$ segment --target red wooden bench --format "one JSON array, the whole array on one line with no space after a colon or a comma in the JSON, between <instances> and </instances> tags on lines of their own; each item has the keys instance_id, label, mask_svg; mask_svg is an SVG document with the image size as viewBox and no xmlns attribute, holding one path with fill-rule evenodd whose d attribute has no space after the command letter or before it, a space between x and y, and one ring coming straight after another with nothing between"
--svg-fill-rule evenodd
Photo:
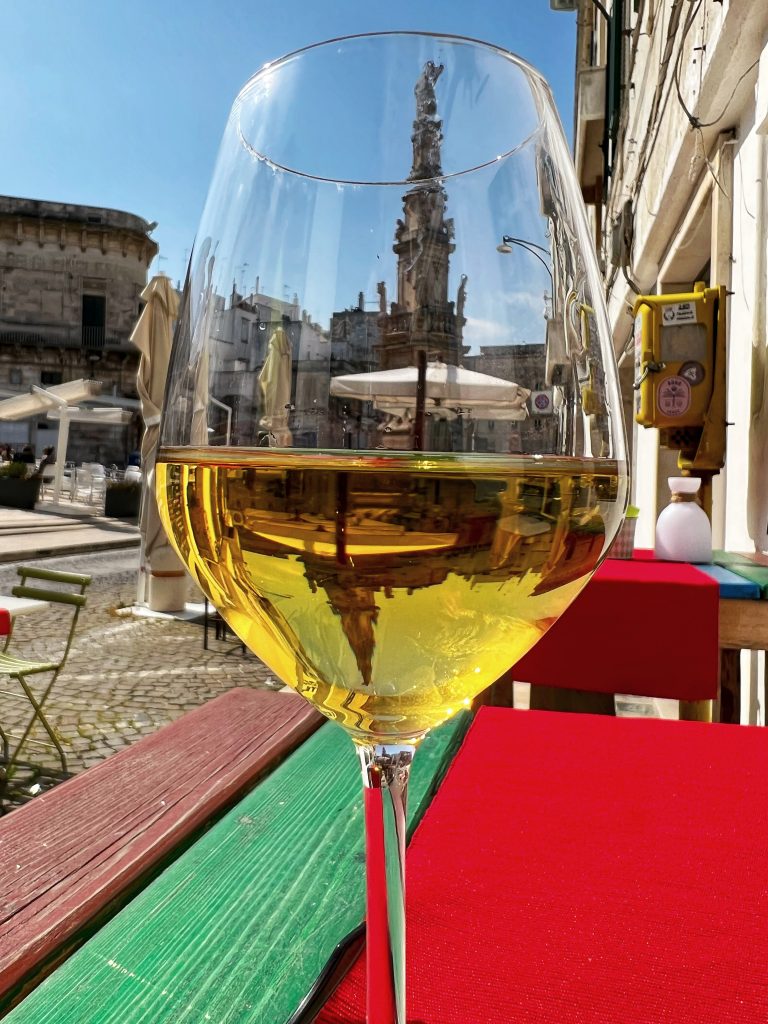
<instances>
[{"instance_id":1,"label":"red wooden bench","mask_svg":"<svg viewBox=\"0 0 768 1024\"><path fill-rule=\"evenodd\" d=\"M0 820L0 1012L19 999L194 839L325 720L297 695L240 688L229 691L92 768L35 799Z\"/></svg>"}]
</instances>

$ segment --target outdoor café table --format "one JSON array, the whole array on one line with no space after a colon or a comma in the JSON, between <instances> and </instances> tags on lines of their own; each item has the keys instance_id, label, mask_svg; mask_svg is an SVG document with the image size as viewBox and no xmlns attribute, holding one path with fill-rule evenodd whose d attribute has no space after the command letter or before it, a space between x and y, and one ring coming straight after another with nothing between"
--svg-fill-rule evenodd
<instances>
[{"instance_id":1,"label":"outdoor caf\u00e9 table","mask_svg":"<svg viewBox=\"0 0 768 1024\"><path fill-rule=\"evenodd\" d=\"M433 803L413 839L407 855L408 1024L606 1024L653 1024L663 1021L691 1024L763 1024L768 1018L768 977L764 968L768 940L768 814L768 735L756 727L553 713L485 707L480 710ZM318 1018L318 1024L347 1024L364 1021L364 957L358 960Z\"/></svg>"},{"instance_id":2,"label":"outdoor caf\u00e9 table","mask_svg":"<svg viewBox=\"0 0 768 1024\"><path fill-rule=\"evenodd\" d=\"M48 602L42 600L23 598L0 594L0 609L7 611L12 619L24 615L33 614L37 612L42 611L48 606Z\"/></svg>"},{"instance_id":3,"label":"outdoor caf\u00e9 table","mask_svg":"<svg viewBox=\"0 0 768 1024\"><path fill-rule=\"evenodd\" d=\"M512 679L537 686L607 695L619 693L681 700L681 717L698 717L702 712L699 702L717 698L719 665L718 628L719 582L690 564L655 561L639 553L635 559L606 559L576 599L530 651L506 675L487 703L511 703Z\"/></svg>"}]
</instances>

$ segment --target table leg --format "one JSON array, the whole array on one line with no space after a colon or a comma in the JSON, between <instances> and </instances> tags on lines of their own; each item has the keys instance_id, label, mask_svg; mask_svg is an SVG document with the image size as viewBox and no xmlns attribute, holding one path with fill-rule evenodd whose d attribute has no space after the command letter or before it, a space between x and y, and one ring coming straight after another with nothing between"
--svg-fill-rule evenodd
<instances>
[{"instance_id":1,"label":"table leg","mask_svg":"<svg viewBox=\"0 0 768 1024\"><path fill-rule=\"evenodd\" d=\"M741 707L740 650L727 648L722 648L720 652L720 708L719 721L723 723L739 724Z\"/></svg>"}]
</instances>

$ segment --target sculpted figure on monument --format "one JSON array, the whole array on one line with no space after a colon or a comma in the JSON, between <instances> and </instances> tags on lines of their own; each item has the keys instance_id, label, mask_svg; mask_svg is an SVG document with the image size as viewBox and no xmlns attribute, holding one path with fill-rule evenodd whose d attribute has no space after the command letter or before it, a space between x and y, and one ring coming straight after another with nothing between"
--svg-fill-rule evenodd
<instances>
[{"instance_id":1,"label":"sculpted figure on monument","mask_svg":"<svg viewBox=\"0 0 768 1024\"><path fill-rule=\"evenodd\" d=\"M431 61L427 61L415 87L416 105L416 117L418 121L434 117L437 107L434 87L440 75L444 69L444 65L437 65Z\"/></svg>"},{"instance_id":2,"label":"sculpted figure on monument","mask_svg":"<svg viewBox=\"0 0 768 1024\"><path fill-rule=\"evenodd\" d=\"M456 316L459 321L463 320L463 314L466 298L466 283L468 279L466 274L462 274L461 277L457 296L456 309Z\"/></svg>"}]
</instances>

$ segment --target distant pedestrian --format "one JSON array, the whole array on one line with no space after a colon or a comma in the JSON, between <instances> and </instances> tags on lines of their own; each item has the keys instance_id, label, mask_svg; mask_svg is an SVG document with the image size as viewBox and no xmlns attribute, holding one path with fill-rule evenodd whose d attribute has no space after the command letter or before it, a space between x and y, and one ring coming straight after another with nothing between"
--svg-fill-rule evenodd
<instances>
[{"instance_id":1,"label":"distant pedestrian","mask_svg":"<svg viewBox=\"0 0 768 1024\"><path fill-rule=\"evenodd\" d=\"M34 452L30 445L25 445L20 452L16 452L13 457L13 461L34 465L35 461Z\"/></svg>"},{"instance_id":2,"label":"distant pedestrian","mask_svg":"<svg viewBox=\"0 0 768 1024\"><path fill-rule=\"evenodd\" d=\"M7 444L0 447L0 461L7 462L12 462L14 453L10 445Z\"/></svg>"},{"instance_id":3,"label":"distant pedestrian","mask_svg":"<svg viewBox=\"0 0 768 1024\"><path fill-rule=\"evenodd\" d=\"M43 456L33 476L42 478L46 475L45 470L49 467L55 465L56 459L55 450L53 446L49 446L43 449Z\"/></svg>"}]
</instances>

